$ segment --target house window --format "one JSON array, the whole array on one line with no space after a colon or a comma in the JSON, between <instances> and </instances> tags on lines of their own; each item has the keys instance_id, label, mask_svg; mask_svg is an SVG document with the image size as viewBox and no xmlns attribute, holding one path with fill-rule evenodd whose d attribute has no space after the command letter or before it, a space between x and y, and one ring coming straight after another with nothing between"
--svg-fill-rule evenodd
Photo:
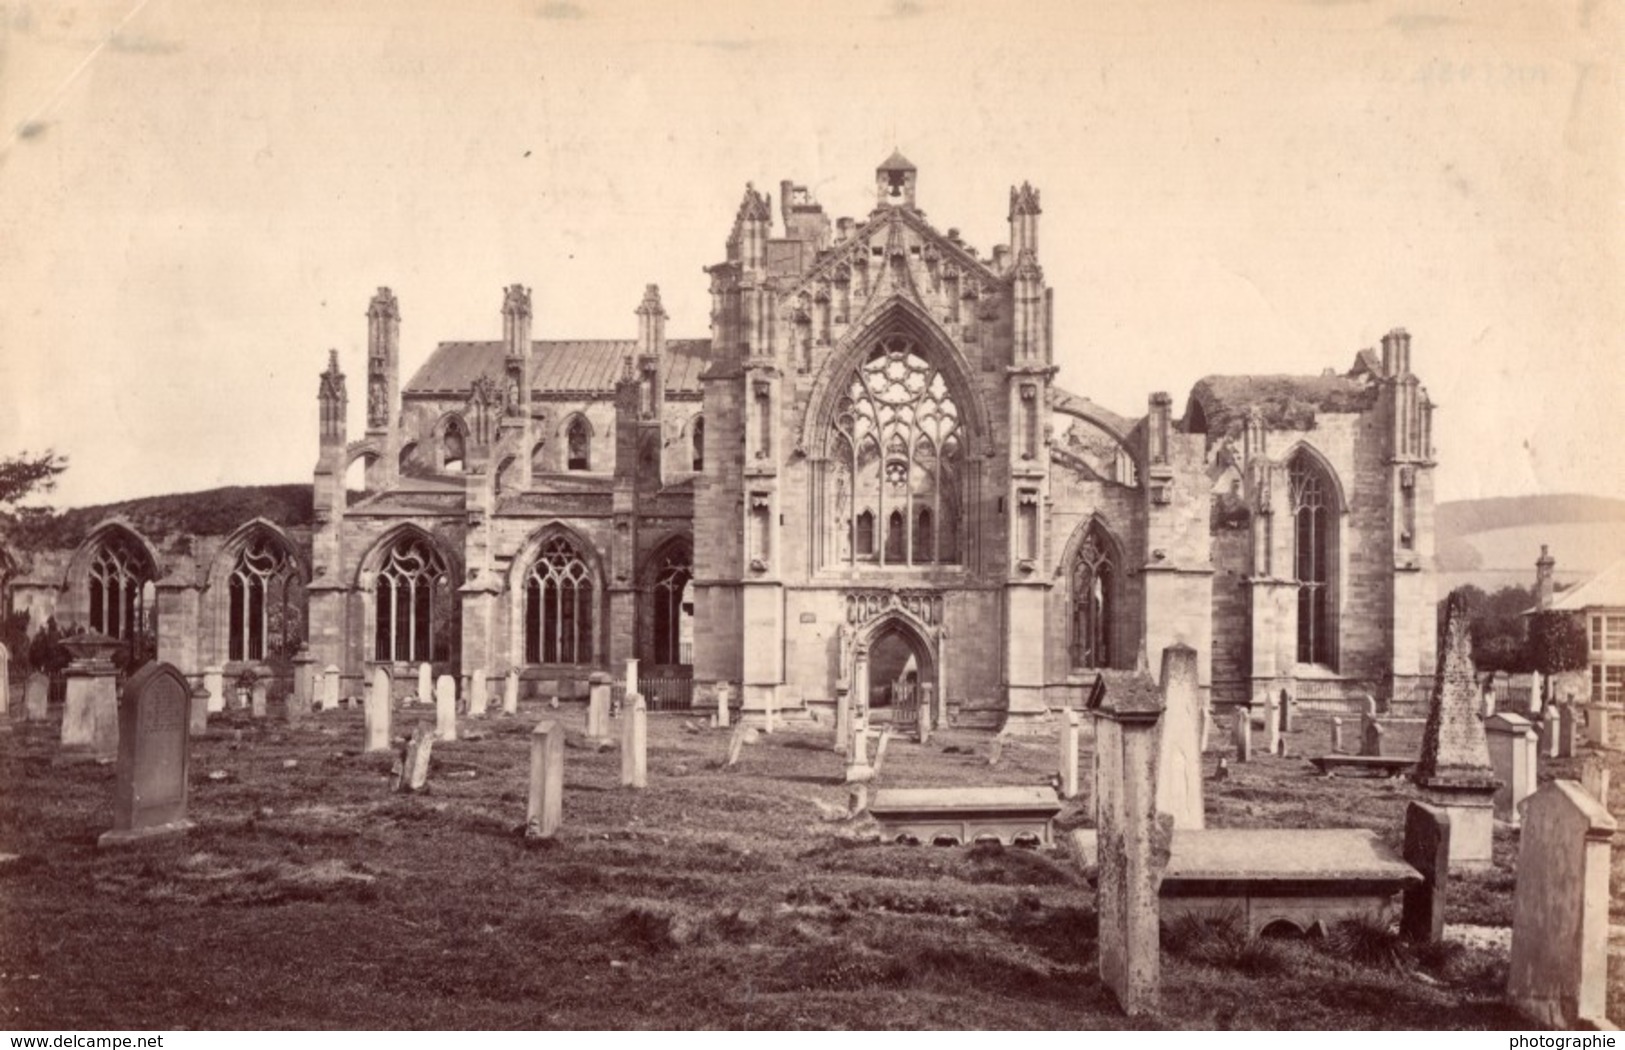
<instances>
[{"instance_id":1,"label":"house window","mask_svg":"<svg viewBox=\"0 0 1625 1050\"><path fill-rule=\"evenodd\" d=\"M1625 652L1625 616L1617 615L1594 615L1591 619L1591 649L1592 653L1615 652Z\"/></svg>"},{"instance_id":2,"label":"house window","mask_svg":"<svg viewBox=\"0 0 1625 1050\"><path fill-rule=\"evenodd\" d=\"M578 416L571 421L567 430L567 469L571 471L590 471L591 432L586 421Z\"/></svg>"},{"instance_id":3,"label":"house window","mask_svg":"<svg viewBox=\"0 0 1625 1050\"><path fill-rule=\"evenodd\" d=\"M91 561L88 580L90 629L118 639L132 640L143 630L149 614L147 586L156 576L151 562L133 539L115 530L101 545Z\"/></svg>"},{"instance_id":4,"label":"house window","mask_svg":"<svg viewBox=\"0 0 1625 1050\"><path fill-rule=\"evenodd\" d=\"M1289 464L1289 494L1294 530L1294 577L1297 587L1297 659L1299 663L1331 665L1333 657L1331 621L1334 509L1329 491L1330 486L1319 467L1307 456L1300 453Z\"/></svg>"},{"instance_id":5,"label":"house window","mask_svg":"<svg viewBox=\"0 0 1625 1050\"><path fill-rule=\"evenodd\" d=\"M1592 702L1613 705L1625 704L1625 664L1593 664L1591 669L1592 675ZM1593 717L1607 717L1595 713Z\"/></svg>"},{"instance_id":6,"label":"house window","mask_svg":"<svg viewBox=\"0 0 1625 1050\"><path fill-rule=\"evenodd\" d=\"M1072 615L1071 652L1072 666L1079 668L1107 668L1113 666L1112 627L1115 602L1116 570L1109 543L1096 526L1091 525L1072 563L1070 578L1071 611Z\"/></svg>"},{"instance_id":7,"label":"house window","mask_svg":"<svg viewBox=\"0 0 1625 1050\"><path fill-rule=\"evenodd\" d=\"M400 537L388 549L374 584L375 633L374 658L381 661L413 663L450 660L455 631L456 600L445 559L424 536L412 534Z\"/></svg>"},{"instance_id":8,"label":"house window","mask_svg":"<svg viewBox=\"0 0 1625 1050\"><path fill-rule=\"evenodd\" d=\"M566 538L558 537L546 542L526 578L525 611L526 658L529 663L593 663L593 631L596 590L593 573L572 543Z\"/></svg>"},{"instance_id":9,"label":"house window","mask_svg":"<svg viewBox=\"0 0 1625 1050\"><path fill-rule=\"evenodd\" d=\"M296 562L282 542L274 536L258 532L247 541L239 552L228 580L228 659L232 661L257 661L277 657L291 657L303 639L303 607L302 582Z\"/></svg>"}]
</instances>

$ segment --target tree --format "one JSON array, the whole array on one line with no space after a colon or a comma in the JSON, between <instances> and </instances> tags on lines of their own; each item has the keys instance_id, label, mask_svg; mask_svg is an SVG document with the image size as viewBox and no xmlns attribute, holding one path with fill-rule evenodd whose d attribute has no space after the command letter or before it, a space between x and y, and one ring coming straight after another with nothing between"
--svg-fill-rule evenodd
<instances>
[{"instance_id":1,"label":"tree","mask_svg":"<svg viewBox=\"0 0 1625 1050\"><path fill-rule=\"evenodd\" d=\"M1530 653L1525 642L1525 614L1536 602L1530 588L1508 586L1490 594L1470 584L1455 589L1447 599L1439 604L1439 638L1442 646L1445 635L1445 611L1452 597L1460 602L1471 628L1472 656L1476 668L1481 672L1502 671L1519 674L1531 670Z\"/></svg>"},{"instance_id":2,"label":"tree","mask_svg":"<svg viewBox=\"0 0 1625 1050\"><path fill-rule=\"evenodd\" d=\"M1528 649L1530 664L1544 676L1585 669L1589 662L1588 640L1582 617L1576 613L1553 610L1542 610L1530 616Z\"/></svg>"},{"instance_id":3,"label":"tree","mask_svg":"<svg viewBox=\"0 0 1625 1050\"><path fill-rule=\"evenodd\" d=\"M31 494L49 492L54 488L56 477L68 468L67 458L48 449L42 454L36 456L26 452L0 461L0 508L9 509Z\"/></svg>"}]
</instances>

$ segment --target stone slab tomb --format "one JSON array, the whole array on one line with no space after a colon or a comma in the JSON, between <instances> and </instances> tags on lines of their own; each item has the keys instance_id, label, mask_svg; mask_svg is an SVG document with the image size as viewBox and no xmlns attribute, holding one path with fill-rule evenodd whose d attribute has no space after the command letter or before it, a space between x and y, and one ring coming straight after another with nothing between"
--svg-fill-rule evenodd
<instances>
[{"instance_id":1,"label":"stone slab tomb","mask_svg":"<svg viewBox=\"0 0 1625 1050\"><path fill-rule=\"evenodd\" d=\"M960 845L990 838L1007 845L1050 846L1053 842L1053 820L1062 807L1054 789L1047 787L974 787L966 788L896 788L877 790L868 809L879 825L883 839L896 842Z\"/></svg>"},{"instance_id":2,"label":"stone slab tomb","mask_svg":"<svg viewBox=\"0 0 1625 1050\"><path fill-rule=\"evenodd\" d=\"M170 663L149 663L128 680L118 699L119 734L117 776L114 800L114 828L99 837L99 846L110 846L156 836L181 832L192 825L186 818L190 731L191 689L183 674Z\"/></svg>"}]
</instances>

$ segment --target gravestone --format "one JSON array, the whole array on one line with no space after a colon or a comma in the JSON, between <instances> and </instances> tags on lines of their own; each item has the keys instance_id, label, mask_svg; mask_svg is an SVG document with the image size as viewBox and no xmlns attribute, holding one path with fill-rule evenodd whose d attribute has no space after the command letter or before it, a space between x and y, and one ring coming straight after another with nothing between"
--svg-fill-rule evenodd
<instances>
[{"instance_id":1,"label":"gravestone","mask_svg":"<svg viewBox=\"0 0 1625 1050\"><path fill-rule=\"evenodd\" d=\"M434 685L432 669L428 662L420 663L418 670L417 701L423 704L434 704Z\"/></svg>"},{"instance_id":2,"label":"gravestone","mask_svg":"<svg viewBox=\"0 0 1625 1050\"><path fill-rule=\"evenodd\" d=\"M1456 868L1488 867L1492 862L1494 812L1493 798L1500 785L1491 766L1484 722L1478 717L1476 676L1470 654L1471 640L1466 605L1459 594L1449 600L1443 657L1436 679L1421 752L1413 777L1429 802L1447 810L1451 829L1451 865Z\"/></svg>"},{"instance_id":3,"label":"gravestone","mask_svg":"<svg viewBox=\"0 0 1625 1050\"><path fill-rule=\"evenodd\" d=\"M747 727L742 717L734 726L728 742L725 761L725 768L734 768L738 763L742 753Z\"/></svg>"},{"instance_id":4,"label":"gravestone","mask_svg":"<svg viewBox=\"0 0 1625 1050\"><path fill-rule=\"evenodd\" d=\"M489 704L488 682L486 672L482 669L477 669L472 672L468 696L468 713L471 718L485 717Z\"/></svg>"},{"instance_id":5,"label":"gravestone","mask_svg":"<svg viewBox=\"0 0 1625 1050\"><path fill-rule=\"evenodd\" d=\"M918 742L923 745L929 742L931 733L940 725L937 718L935 691L936 687L934 683L921 683L918 687L920 695L919 705Z\"/></svg>"},{"instance_id":6,"label":"gravestone","mask_svg":"<svg viewBox=\"0 0 1625 1050\"><path fill-rule=\"evenodd\" d=\"M851 699L849 690L845 684L839 684L836 690L836 709L834 750L844 756L849 751L851 728Z\"/></svg>"},{"instance_id":7,"label":"gravestone","mask_svg":"<svg viewBox=\"0 0 1625 1050\"><path fill-rule=\"evenodd\" d=\"M100 760L116 758L118 754L120 725L118 710L117 672L111 657L123 644L117 639L93 632L64 639L62 643L73 658L64 672L66 680L66 692L60 742L65 757L80 757ZM183 726L187 719L182 715Z\"/></svg>"},{"instance_id":8,"label":"gravestone","mask_svg":"<svg viewBox=\"0 0 1625 1050\"><path fill-rule=\"evenodd\" d=\"M1564 703L1556 707L1558 717L1557 744L1557 758L1571 758L1577 755L1579 748L1578 708L1572 703Z\"/></svg>"},{"instance_id":9,"label":"gravestone","mask_svg":"<svg viewBox=\"0 0 1625 1050\"><path fill-rule=\"evenodd\" d=\"M1497 819L1511 823L1515 828L1520 824L1519 804L1535 790L1538 755L1538 737L1531 723L1521 716L1509 711L1491 716L1484 721L1492 770L1501 784L1494 796L1494 811Z\"/></svg>"},{"instance_id":10,"label":"gravestone","mask_svg":"<svg viewBox=\"0 0 1625 1050\"><path fill-rule=\"evenodd\" d=\"M209 697L207 689L200 683L189 692L189 736L204 736L207 731L208 701Z\"/></svg>"},{"instance_id":11,"label":"gravestone","mask_svg":"<svg viewBox=\"0 0 1625 1050\"><path fill-rule=\"evenodd\" d=\"M593 672L589 678L589 700L587 718L586 735L591 741L600 742L608 738L607 725L612 686L612 680L606 672Z\"/></svg>"},{"instance_id":12,"label":"gravestone","mask_svg":"<svg viewBox=\"0 0 1625 1050\"><path fill-rule=\"evenodd\" d=\"M432 754L432 747L437 735L435 731L418 724L405 745L402 756L400 774L396 784L396 792L420 792L426 785Z\"/></svg>"},{"instance_id":13,"label":"gravestone","mask_svg":"<svg viewBox=\"0 0 1625 1050\"><path fill-rule=\"evenodd\" d=\"M1237 706L1232 734L1233 741L1235 748L1235 755L1237 763L1245 763L1250 762L1252 749L1251 736L1251 717L1250 710L1243 706Z\"/></svg>"},{"instance_id":14,"label":"gravestone","mask_svg":"<svg viewBox=\"0 0 1625 1050\"><path fill-rule=\"evenodd\" d=\"M100 836L97 844L104 847L182 831L191 826L186 818L191 690L184 676L170 663L150 662L129 679L118 699L119 734L117 776L114 799L114 828Z\"/></svg>"},{"instance_id":15,"label":"gravestone","mask_svg":"<svg viewBox=\"0 0 1625 1050\"><path fill-rule=\"evenodd\" d=\"M1059 737L1059 765L1060 793L1063 798L1071 798L1077 796L1079 785L1079 724L1077 711L1067 707L1062 713L1063 717Z\"/></svg>"},{"instance_id":16,"label":"gravestone","mask_svg":"<svg viewBox=\"0 0 1625 1050\"><path fill-rule=\"evenodd\" d=\"M1371 757L1383 757L1383 737L1385 733L1385 729L1381 722L1373 718L1362 718L1362 726L1361 755Z\"/></svg>"},{"instance_id":17,"label":"gravestone","mask_svg":"<svg viewBox=\"0 0 1625 1050\"><path fill-rule=\"evenodd\" d=\"M628 693L626 705L626 715L623 721L621 757L621 783L623 787L642 789L647 786L647 707L644 698L636 693ZM628 669L635 671L635 666Z\"/></svg>"},{"instance_id":18,"label":"gravestone","mask_svg":"<svg viewBox=\"0 0 1625 1050\"><path fill-rule=\"evenodd\" d=\"M718 728L729 728L731 723L731 688L729 683L723 682L717 685L715 690L716 702L716 716Z\"/></svg>"},{"instance_id":19,"label":"gravestone","mask_svg":"<svg viewBox=\"0 0 1625 1050\"><path fill-rule=\"evenodd\" d=\"M1279 694L1281 729L1283 734L1293 731L1295 715L1295 700L1291 693L1283 688Z\"/></svg>"},{"instance_id":20,"label":"gravestone","mask_svg":"<svg viewBox=\"0 0 1625 1050\"><path fill-rule=\"evenodd\" d=\"M1587 739L1591 746L1601 749L1611 748L1611 725L1612 713L1609 707L1598 704L1591 704L1587 710Z\"/></svg>"},{"instance_id":21,"label":"gravestone","mask_svg":"<svg viewBox=\"0 0 1625 1050\"><path fill-rule=\"evenodd\" d=\"M874 778L879 779L891 738L891 729L888 725L881 732L877 742L875 755L872 765Z\"/></svg>"},{"instance_id":22,"label":"gravestone","mask_svg":"<svg viewBox=\"0 0 1625 1050\"><path fill-rule=\"evenodd\" d=\"M24 718L30 722L46 721L48 715L49 677L37 671L30 674L25 682L24 695Z\"/></svg>"},{"instance_id":23,"label":"gravestone","mask_svg":"<svg viewBox=\"0 0 1625 1050\"><path fill-rule=\"evenodd\" d=\"M365 750L369 752L388 751L391 747L393 700L393 686L391 672L384 666L380 665L374 668L372 687L367 696L363 713Z\"/></svg>"},{"instance_id":24,"label":"gravestone","mask_svg":"<svg viewBox=\"0 0 1625 1050\"><path fill-rule=\"evenodd\" d=\"M1265 735L1264 742L1267 755L1277 755L1280 749L1281 731L1280 712L1277 698L1272 692L1266 691L1264 706L1265 726L1264 724Z\"/></svg>"},{"instance_id":25,"label":"gravestone","mask_svg":"<svg viewBox=\"0 0 1625 1050\"><path fill-rule=\"evenodd\" d=\"M209 694L208 707L209 714L224 712L226 706L223 668L217 665L204 668L204 684Z\"/></svg>"},{"instance_id":26,"label":"gravestone","mask_svg":"<svg viewBox=\"0 0 1625 1050\"><path fill-rule=\"evenodd\" d=\"M519 670L511 668L504 677L503 712L507 715L515 715L518 711L519 687Z\"/></svg>"},{"instance_id":27,"label":"gravestone","mask_svg":"<svg viewBox=\"0 0 1625 1050\"><path fill-rule=\"evenodd\" d=\"M1157 1010L1160 994L1159 894L1163 869L1167 866L1172 828L1170 819L1156 810L1159 759L1157 738L1163 703L1159 691L1146 673L1122 677L1108 690L1098 677L1087 705L1095 720L1095 780L1093 788L1097 834L1098 878L1098 972L1126 1014L1139 1015Z\"/></svg>"},{"instance_id":28,"label":"gravestone","mask_svg":"<svg viewBox=\"0 0 1625 1050\"><path fill-rule=\"evenodd\" d=\"M530 776L525 836L532 839L552 838L562 823L562 800L564 788L564 727L555 720L543 720L536 725L531 735Z\"/></svg>"},{"instance_id":29,"label":"gravestone","mask_svg":"<svg viewBox=\"0 0 1625 1050\"><path fill-rule=\"evenodd\" d=\"M1481 715L1486 719L1490 718L1496 713L1497 705L1495 692L1492 678L1485 681L1482 693Z\"/></svg>"},{"instance_id":30,"label":"gravestone","mask_svg":"<svg viewBox=\"0 0 1625 1050\"><path fill-rule=\"evenodd\" d=\"M293 689L285 701L287 718L290 723L294 723L309 715L313 706L315 694L314 669L315 661L306 645L301 644L293 659Z\"/></svg>"},{"instance_id":31,"label":"gravestone","mask_svg":"<svg viewBox=\"0 0 1625 1050\"><path fill-rule=\"evenodd\" d=\"M849 747L845 778L846 783L866 782L874 777L873 770L868 757L868 732L860 722L854 728Z\"/></svg>"},{"instance_id":32,"label":"gravestone","mask_svg":"<svg viewBox=\"0 0 1625 1050\"><path fill-rule=\"evenodd\" d=\"M1585 791L1600 802L1605 809L1609 809L1609 796L1611 771L1604 755L1596 752L1585 754L1580 763L1580 782Z\"/></svg>"},{"instance_id":33,"label":"gravestone","mask_svg":"<svg viewBox=\"0 0 1625 1050\"><path fill-rule=\"evenodd\" d=\"M1450 852L1450 818L1443 809L1412 801L1407 807L1404 836L1403 858L1423 875L1422 885L1407 887L1404 891L1401 932L1406 939L1421 943L1439 942L1443 938Z\"/></svg>"},{"instance_id":34,"label":"gravestone","mask_svg":"<svg viewBox=\"0 0 1625 1050\"><path fill-rule=\"evenodd\" d=\"M1196 651L1189 646L1178 644L1163 649L1161 665L1161 693L1164 708L1161 723L1156 805L1157 810L1170 815L1176 829L1200 829L1205 826L1200 738L1201 698L1199 689Z\"/></svg>"},{"instance_id":35,"label":"gravestone","mask_svg":"<svg viewBox=\"0 0 1625 1050\"><path fill-rule=\"evenodd\" d=\"M441 675L437 680L435 690L436 714L436 733L441 740L452 741L457 740L456 709L456 693L454 681L450 675Z\"/></svg>"},{"instance_id":36,"label":"gravestone","mask_svg":"<svg viewBox=\"0 0 1625 1050\"><path fill-rule=\"evenodd\" d=\"M326 711L338 709L340 694L340 670L337 666L329 664L323 671L323 676L321 700L321 710Z\"/></svg>"},{"instance_id":37,"label":"gravestone","mask_svg":"<svg viewBox=\"0 0 1625 1050\"><path fill-rule=\"evenodd\" d=\"M1557 1029L1597 1028L1606 1025L1609 916L1610 850L1617 823L1600 802L1572 781L1560 780L1547 783L1525 802L1519 847L1507 995L1509 1002L1536 1022Z\"/></svg>"},{"instance_id":38,"label":"gravestone","mask_svg":"<svg viewBox=\"0 0 1625 1050\"><path fill-rule=\"evenodd\" d=\"M268 683L262 678L257 678L252 683L250 689L250 713L252 718L257 719L266 718L268 702Z\"/></svg>"},{"instance_id":39,"label":"gravestone","mask_svg":"<svg viewBox=\"0 0 1625 1050\"><path fill-rule=\"evenodd\" d=\"M641 693L639 674L640 668L640 661L636 658L627 658L625 666L625 677L624 694L626 698L626 704L630 705L632 695Z\"/></svg>"},{"instance_id":40,"label":"gravestone","mask_svg":"<svg viewBox=\"0 0 1625 1050\"><path fill-rule=\"evenodd\" d=\"M1330 753L1335 754L1341 753L1343 749L1343 719L1335 716L1330 719Z\"/></svg>"}]
</instances>

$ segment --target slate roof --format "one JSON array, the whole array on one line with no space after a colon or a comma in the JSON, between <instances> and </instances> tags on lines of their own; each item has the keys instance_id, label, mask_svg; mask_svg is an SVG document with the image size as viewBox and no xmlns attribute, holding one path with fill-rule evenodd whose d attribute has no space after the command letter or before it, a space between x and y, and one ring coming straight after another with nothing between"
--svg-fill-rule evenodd
<instances>
[{"instance_id":1,"label":"slate roof","mask_svg":"<svg viewBox=\"0 0 1625 1050\"><path fill-rule=\"evenodd\" d=\"M1625 560L1616 563L1585 583L1562 592L1554 597L1552 609L1560 611L1578 611L1590 608L1604 608L1625 607Z\"/></svg>"},{"instance_id":2,"label":"slate roof","mask_svg":"<svg viewBox=\"0 0 1625 1050\"><path fill-rule=\"evenodd\" d=\"M636 340L537 340L532 342L532 388L537 391L611 395L623 372L624 359L638 355ZM482 375L501 376L505 366L505 345L502 341L442 342L406 384L403 393L436 393L465 394L476 378ZM701 394L700 376L707 364L710 340L667 340L663 361L663 379L668 395Z\"/></svg>"}]
</instances>

